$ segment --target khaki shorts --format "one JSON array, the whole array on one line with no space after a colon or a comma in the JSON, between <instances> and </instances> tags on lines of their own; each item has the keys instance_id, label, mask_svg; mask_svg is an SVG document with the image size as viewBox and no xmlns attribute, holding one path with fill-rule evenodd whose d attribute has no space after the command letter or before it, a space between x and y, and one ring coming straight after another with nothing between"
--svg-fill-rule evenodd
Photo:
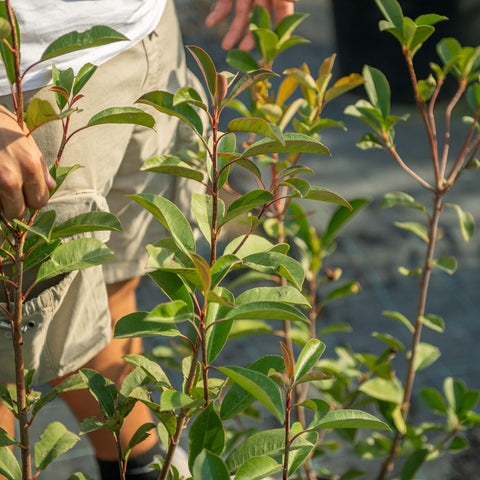
<instances>
[{"instance_id":1,"label":"khaki shorts","mask_svg":"<svg viewBox=\"0 0 480 480\"><path fill-rule=\"evenodd\" d=\"M111 322L107 306L106 283L113 283L145 274L146 254L145 245L159 240L164 234L163 226L146 211L125 196L141 192L163 195L176 203L185 212L194 185L167 176L138 171L143 162L151 156L173 152L181 148L192 147L194 139L187 129L175 119L151 110L156 119L155 130L128 125L100 125L79 132L67 146L61 162L63 166L80 164L84 167L73 172L45 208L57 210L57 221L60 222L76 214L94 210L109 210L120 218L124 231L111 233L108 245L117 255L116 260L101 267L95 267L66 275L35 297L24 304L24 345L25 369L36 369L35 383L43 383L80 368L111 340ZM86 96L77 103L83 111L71 117L71 132L84 125L96 113L111 106L131 106L144 93L155 90L167 90L173 92L189 83L198 88L197 79L186 69L183 46L172 2L169 1L158 28L139 44L99 67L82 92ZM14 382L14 358L7 318L0 316L0 382ZM49 164L54 162L62 134L59 122L52 122L36 131L34 137ZM38 91L26 93L27 101L34 97L47 98L54 104L53 94L47 87ZM95 236L107 241L109 234L96 232ZM8 105L9 99L0 97L0 103Z\"/></svg>"}]
</instances>

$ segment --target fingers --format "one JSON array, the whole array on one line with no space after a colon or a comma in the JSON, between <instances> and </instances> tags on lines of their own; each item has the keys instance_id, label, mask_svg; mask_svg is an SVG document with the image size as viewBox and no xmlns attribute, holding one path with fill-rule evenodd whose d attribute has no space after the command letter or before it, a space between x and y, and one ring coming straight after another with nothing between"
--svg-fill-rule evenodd
<instances>
[{"instance_id":1,"label":"fingers","mask_svg":"<svg viewBox=\"0 0 480 480\"><path fill-rule=\"evenodd\" d=\"M249 23L249 17L253 4L253 0L237 0L235 14L230 27L222 42L222 47L227 50L233 48L244 36ZM253 48L253 40L250 48Z\"/></svg>"},{"instance_id":2,"label":"fingers","mask_svg":"<svg viewBox=\"0 0 480 480\"><path fill-rule=\"evenodd\" d=\"M252 34L248 31L249 17L253 6L257 4L267 9L272 15L275 10L275 18L277 25L280 20L294 12L294 3L298 0L218 0L213 10L205 20L205 24L209 27L216 25L227 17L231 13L235 5L235 14L229 29L222 41L222 47L227 50L231 49L238 44L238 48L245 51L251 51L255 44Z\"/></svg>"},{"instance_id":3,"label":"fingers","mask_svg":"<svg viewBox=\"0 0 480 480\"><path fill-rule=\"evenodd\" d=\"M224 20L233 9L234 5L234 0L218 0L213 10L207 17L205 21L206 26L211 27L217 24L221 21Z\"/></svg>"},{"instance_id":4,"label":"fingers","mask_svg":"<svg viewBox=\"0 0 480 480\"><path fill-rule=\"evenodd\" d=\"M294 13L294 3L298 0L273 0L273 6L276 12L275 21L277 25L285 17Z\"/></svg>"},{"instance_id":5,"label":"fingers","mask_svg":"<svg viewBox=\"0 0 480 480\"><path fill-rule=\"evenodd\" d=\"M55 188L55 182L48 172L46 162L36 144L31 136L26 136L25 131L20 128L12 115L0 109L0 198L1 208L5 217L10 220L24 217L28 208L39 209L47 204L49 197L49 189Z\"/></svg>"}]
</instances>

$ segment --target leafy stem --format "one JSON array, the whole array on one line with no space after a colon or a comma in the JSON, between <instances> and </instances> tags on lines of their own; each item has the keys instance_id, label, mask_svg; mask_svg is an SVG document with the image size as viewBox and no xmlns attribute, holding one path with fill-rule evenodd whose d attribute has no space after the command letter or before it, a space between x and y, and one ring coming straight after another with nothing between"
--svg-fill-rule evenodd
<instances>
[{"instance_id":1,"label":"leafy stem","mask_svg":"<svg viewBox=\"0 0 480 480\"><path fill-rule=\"evenodd\" d=\"M416 314L416 320L412 340L410 357L408 362L404 393L402 404L402 416L405 421L408 417L413 386L415 375L416 356L418 351L422 330L422 317L424 317L426 301L429 285L436 240L438 236L438 223L442 208L442 201L443 193L439 192L435 194L426 254L420 282L420 288ZM382 480L392 471L400 452L400 446L404 435L398 431L393 440L389 454L383 463L379 474L376 480Z\"/></svg>"}]
</instances>

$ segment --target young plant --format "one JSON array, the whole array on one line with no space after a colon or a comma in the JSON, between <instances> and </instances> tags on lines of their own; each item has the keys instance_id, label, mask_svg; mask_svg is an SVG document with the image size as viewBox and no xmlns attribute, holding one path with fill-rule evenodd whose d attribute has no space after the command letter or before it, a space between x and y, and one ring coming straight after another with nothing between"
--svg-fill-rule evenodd
<instances>
[{"instance_id":1,"label":"young plant","mask_svg":"<svg viewBox=\"0 0 480 480\"><path fill-rule=\"evenodd\" d=\"M60 275L103 263L112 259L114 254L99 240L94 238L79 238L71 239L71 235L101 230L120 230L121 226L114 216L106 212L89 212L72 218L62 223L55 222L56 212L52 210L42 213L37 210L30 210L25 218L9 221L1 214L0 279L7 303L0 306L8 321L5 326L11 330L15 361L16 385L0 386L0 399L18 420L20 440L15 440L0 428L0 473L10 480L29 480L36 477L59 455L71 448L79 438L57 422L48 426L35 446L34 460L36 471L32 478L32 456L29 435L29 427L42 407L60 393L87 387L81 378L75 375L64 381L43 397L37 392L31 390L34 370L25 370L22 334L30 328L23 320L23 304L32 294L33 289L42 282ZM57 184L50 192L50 197L54 195L69 175L79 167L60 167L62 154L70 139L82 130L104 123L133 123L152 127L154 123L153 117L140 110L131 107L105 110L92 117L85 127L69 132L70 117L77 109L76 103L83 96L79 93L96 69L93 65L86 64L74 78L73 70L59 71L53 67L53 89L56 93L57 109L46 101L35 99L31 101L24 117L23 77L33 65L20 72L20 33L10 1L0 2L0 52L9 82L12 86L14 108L18 125L23 131L25 122L29 135L44 124L51 121L62 121L63 137L55 163L49 169ZM111 28L99 26L83 33L74 32L64 35L47 47L36 64L76 50L127 39ZM23 272L33 268L38 270L34 281L27 286L23 279ZM18 446L21 454L21 468L10 449L12 445Z\"/></svg>"},{"instance_id":2,"label":"young plant","mask_svg":"<svg viewBox=\"0 0 480 480\"><path fill-rule=\"evenodd\" d=\"M324 375L312 370L325 346L315 338L304 347L294 368L292 348L283 346L284 357L264 357L249 367L214 365L224 348L234 325L258 319L309 324L309 319L296 306L309 306L301 292L305 274L302 264L286 254L290 246L284 242L274 243L253 233L255 227L276 208L276 203L292 198L311 198L351 207L341 196L324 188L314 187L296 176L305 172L304 168L278 160L279 177L287 181L279 187L278 180L267 187L253 158L293 158L302 153L329 154L328 149L314 137L300 133L290 133L264 118L248 117L231 120L225 133L219 127L222 112L244 91L276 75L268 70L254 70L241 77L217 71L210 57L201 48L190 46L189 50L198 64L206 84L209 103L205 103L199 93L191 88L184 88L175 93L156 91L144 95L138 100L184 122L192 128L206 152L206 172L199 171L184 160L173 156L157 156L147 161L143 169L189 178L204 185L207 194L193 193L191 207L198 229L209 246L207 258L201 257L191 225L177 207L166 199L153 194L133 195L133 199L154 215L168 231L168 237L148 247L150 276L170 299L150 312L138 312L119 320L115 330L116 338L162 335L182 339L191 351L182 363L183 380L182 391L177 391L167 382L155 382L160 394L159 404L145 391L137 396L160 418L159 433L168 451L159 472L161 480L169 478L172 459L184 429L190 423L189 465L194 479L252 478L252 468L257 478L263 478L280 467L286 480L304 462L315 446L316 430L323 428L389 428L373 416L357 411L330 412L325 404L319 412L317 401L302 404L316 412L315 422L308 427L291 423L291 412L297 405L292 399L292 388ZM283 428L259 432L236 446L223 461L226 445L223 420L235 417L256 399L283 424ZM230 273L243 268L280 279L275 286L249 288L237 296L223 285ZM243 167L256 181L259 188L240 194L227 208L220 195L232 170ZM248 214L246 232L228 243L220 253L219 236L229 223ZM211 135L206 137L201 119L194 107L204 110L208 118ZM235 136L245 133L252 139L241 146ZM138 364L147 374L152 367ZM276 380L280 382L285 395L283 399ZM225 394L223 390L232 383L236 383Z\"/></svg>"},{"instance_id":3,"label":"young plant","mask_svg":"<svg viewBox=\"0 0 480 480\"><path fill-rule=\"evenodd\" d=\"M394 128L397 122L407 118L392 115L390 111L390 90L388 82L382 72L370 66L365 67L363 73L368 100L360 100L345 112L365 122L373 132L364 134L358 143L360 149L379 148L390 154L402 169L431 194L432 208L426 208L406 193L396 192L385 195L382 207L404 207L416 209L426 221L395 223L398 227L417 235L426 243L423 265L413 269L401 269L402 274L418 277L419 285L417 307L413 323L399 312L385 312L391 317L403 323L411 334L411 347L405 358L408 365L403 383L395 376L388 380L377 371L372 370L373 377L361 384L359 390L377 399L385 416L397 431L391 440L383 439L382 449L387 452L376 480L382 480L390 476L400 455L410 454L401 471L402 480L413 479L423 463L435 457L452 443L456 446L466 443L456 435L463 429L478 423L478 416L471 411L479 399L479 392L468 391L460 382L448 378L445 383L446 402L437 390L426 388L420 394L421 402L434 412L446 416L447 422L442 428L445 437L433 444L425 436L428 430L408 424L414 381L418 371L431 365L439 356L437 347L421 342L423 326L441 332L444 328L444 321L439 315L426 312L426 304L431 276L436 269L453 274L458 264L453 257L435 258L435 248L439 238L439 219L445 207L453 208L458 214L462 235L467 242L474 232L473 217L459 206L445 202L445 196L467 168L475 165L475 157L480 145L478 118L480 113L480 86L478 82L480 70L480 48L463 47L453 38L442 39L437 45L437 51L443 65L431 64L433 74L426 80L417 80L413 59L416 53L435 30L434 25L447 18L434 14L423 15L414 20L404 16L401 8L396 0L375 0L385 19L379 23L380 29L391 34L399 41L410 74L414 98L425 128L430 148L433 174L430 181L408 167L394 143ZM465 119L468 126L465 138L458 154L451 158L451 121L454 108L465 93L474 116ZM437 99L448 75L457 80L457 88L444 113L444 133L438 131L438 112ZM383 337L395 351L406 353L399 340ZM377 359L375 368L380 367Z\"/></svg>"}]
</instances>

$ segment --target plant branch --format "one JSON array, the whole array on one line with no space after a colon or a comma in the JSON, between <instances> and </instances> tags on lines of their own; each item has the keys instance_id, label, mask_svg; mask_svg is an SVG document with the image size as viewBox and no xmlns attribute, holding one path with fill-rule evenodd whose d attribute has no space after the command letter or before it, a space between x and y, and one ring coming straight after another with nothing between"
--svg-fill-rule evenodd
<instances>
[{"instance_id":1,"label":"plant branch","mask_svg":"<svg viewBox=\"0 0 480 480\"><path fill-rule=\"evenodd\" d=\"M408 362L404 393L402 405L402 414L404 421L408 417L413 386L415 375L415 364L422 331L422 318L424 315L427 295L428 291L435 245L438 235L438 225L442 204L442 192L435 193L432 219L430 227L429 238L422 275L420 282L420 291L417 306L415 327L412 339L411 352ZM392 471L398 457L402 439L405 436L398 431L395 436L388 456L383 463L379 474L376 480L383 480L387 474Z\"/></svg>"},{"instance_id":2,"label":"plant branch","mask_svg":"<svg viewBox=\"0 0 480 480\"><path fill-rule=\"evenodd\" d=\"M451 115L454 108L463 94L467 85L466 79L459 79L459 87L456 93L447 107L445 113L445 124L446 122L445 131L444 146L440 174L442 180L445 175L450 145L451 127Z\"/></svg>"},{"instance_id":3,"label":"plant branch","mask_svg":"<svg viewBox=\"0 0 480 480\"><path fill-rule=\"evenodd\" d=\"M407 166L403 161L393 145L390 145L385 147L387 150L393 157L397 162L401 168L425 188L433 192L434 188L427 182Z\"/></svg>"},{"instance_id":4,"label":"plant branch","mask_svg":"<svg viewBox=\"0 0 480 480\"><path fill-rule=\"evenodd\" d=\"M433 120L433 126L430 124L425 105L421 100L418 88L418 83L416 73L413 64L413 59L409 48L403 47L402 51L404 55L409 73L413 89L415 101L418 109L424 122L432 154L432 160L435 174L436 186L440 185L441 177L439 170L438 155L438 148L436 140L435 123ZM413 176L424 186L426 186L419 179L420 177L412 175L413 172L409 174ZM401 163L400 166L405 169ZM432 108L433 110L433 103Z\"/></svg>"},{"instance_id":5,"label":"plant branch","mask_svg":"<svg viewBox=\"0 0 480 480\"><path fill-rule=\"evenodd\" d=\"M14 308L12 326L12 339L15 357L16 392L17 396L18 418L20 434L22 469L22 480L31 480L31 462L29 430L28 410L26 404L26 390L24 372L23 343L22 332L23 294L22 296L23 276L23 247L25 239L25 233L20 231L16 231L15 238L15 271Z\"/></svg>"},{"instance_id":6,"label":"plant branch","mask_svg":"<svg viewBox=\"0 0 480 480\"><path fill-rule=\"evenodd\" d=\"M464 164L465 159L468 153L472 146L470 143L476 128L477 123L480 115L480 108L478 108L475 115L474 120L470 128L465 141L460 152L459 153L456 160L447 176L447 185L450 186L455 180L457 174ZM478 134L477 137L473 143L474 146L479 136Z\"/></svg>"},{"instance_id":7,"label":"plant branch","mask_svg":"<svg viewBox=\"0 0 480 480\"><path fill-rule=\"evenodd\" d=\"M5 0L5 5L8 19L11 29L12 45L14 65L14 73L16 90L15 93L15 99L17 122L21 129L23 129L24 123L24 106L22 86L22 80L20 74L20 55L18 33L16 27L15 17L9 0Z\"/></svg>"}]
</instances>

